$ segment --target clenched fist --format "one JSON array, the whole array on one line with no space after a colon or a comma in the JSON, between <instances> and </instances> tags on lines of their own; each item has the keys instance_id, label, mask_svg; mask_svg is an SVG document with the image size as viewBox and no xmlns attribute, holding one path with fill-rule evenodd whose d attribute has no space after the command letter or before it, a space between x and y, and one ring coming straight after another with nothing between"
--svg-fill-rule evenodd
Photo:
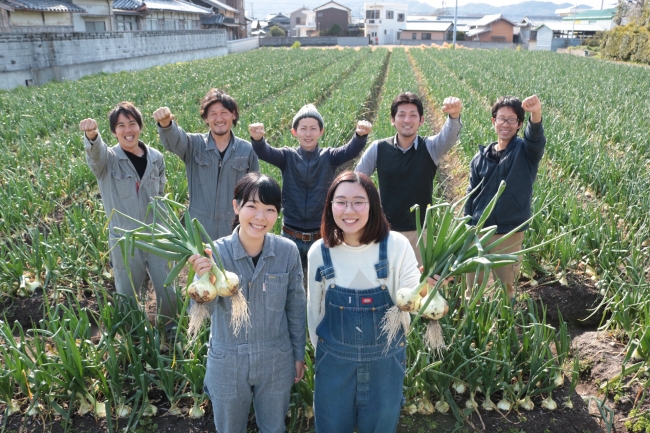
<instances>
[{"instance_id":1,"label":"clenched fist","mask_svg":"<svg viewBox=\"0 0 650 433\"><path fill-rule=\"evenodd\" d=\"M168 127L175 118L168 107L162 107L153 112L153 116L154 120L162 127L164 128Z\"/></svg>"},{"instance_id":2,"label":"clenched fist","mask_svg":"<svg viewBox=\"0 0 650 433\"><path fill-rule=\"evenodd\" d=\"M84 132L87 138L92 141L96 139L99 133L98 130L98 126L97 121L91 118L88 118L81 121L79 126L80 130Z\"/></svg>"},{"instance_id":3,"label":"clenched fist","mask_svg":"<svg viewBox=\"0 0 650 433\"><path fill-rule=\"evenodd\" d=\"M262 139L264 137L265 133L264 125L261 123L253 123L249 125L249 131L250 135L253 140L258 141Z\"/></svg>"},{"instance_id":4,"label":"clenched fist","mask_svg":"<svg viewBox=\"0 0 650 433\"><path fill-rule=\"evenodd\" d=\"M442 111L447 114L448 114L450 118L458 118L460 114L462 107L462 103L460 99L455 97L448 97L444 99L443 104Z\"/></svg>"},{"instance_id":5,"label":"clenched fist","mask_svg":"<svg viewBox=\"0 0 650 433\"><path fill-rule=\"evenodd\" d=\"M528 97L522 101L522 108L527 112L531 112L531 121L534 123L539 123L541 120L542 105L537 95L533 95Z\"/></svg>"},{"instance_id":6,"label":"clenched fist","mask_svg":"<svg viewBox=\"0 0 650 433\"><path fill-rule=\"evenodd\" d=\"M365 120L359 120L357 124L356 133L360 136L367 136L372 130L372 124L369 122Z\"/></svg>"}]
</instances>

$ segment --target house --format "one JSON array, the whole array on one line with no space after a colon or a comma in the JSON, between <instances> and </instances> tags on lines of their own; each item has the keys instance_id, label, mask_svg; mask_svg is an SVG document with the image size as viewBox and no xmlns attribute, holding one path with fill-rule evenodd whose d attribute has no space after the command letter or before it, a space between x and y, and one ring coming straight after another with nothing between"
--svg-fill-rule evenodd
<instances>
[{"instance_id":1,"label":"house","mask_svg":"<svg viewBox=\"0 0 650 433\"><path fill-rule=\"evenodd\" d=\"M303 7L290 14L290 30L289 35L293 37L303 37L310 36L316 29L315 12L305 7Z\"/></svg>"},{"instance_id":2,"label":"house","mask_svg":"<svg viewBox=\"0 0 650 433\"><path fill-rule=\"evenodd\" d=\"M529 45L530 41L536 41L537 33L534 29L540 26L544 23L561 22L561 18L557 16L525 16L516 26L514 30L514 37L513 41L522 45L524 48L529 49Z\"/></svg>"},{"instance_id":3,"label":"house","mask_svg":"<svg viewBox=\"0 0 650 433\"><path fill-rule=\"evenodd\" d=\"M404 26L400 29L400 43L408 43L405 41L419 41L422 43L430 43L433 41L439 41L439 42L447 40L448 33L453 27L453 23L448 21L435 21L431 22L417 21L407 21Z\"/></svg>"},{"instance_id":4,"label":"house","mask_svg":"<svg viewBox=\"0 0 650 433\"><path fill-rule=\"evenodd\" d=\"M274 15L269 15L266 20L268 23L269 28L275 26L277 26L285 30L288 34L290 30L290 17L289 17L281 13Z\"/></svg>"},{"instance_id":5,"label":"house","mask_svg":"<svg viewBox=\"0 0 650 433\"><path fill-rule=\"evenodd\" d=\"M232 28L236 39L245 38L248 36L247 27L247 23L245 13L244 4L244 0L220 0L220 2L228 6L237 10L233 19L231 23L229 17L224 17L224 22L230 24L235 24L236 26Z\"/></svg>"},{"instance_id":6,"label":"house","mask_svg":"<svg viewBox=\"0 0 650 433\"><path fill-rule=\"evenodd\" d=\"M616 13L616 8L609 8L611 9L597 10L590 10L574 14L576 15L566 16L561 19L566 22L571 22L575 21L576 24L593 24L599 26L604 31L613 29L616 25L613 20Z\"/></svg>"},{"instance_id":7,"label":"house","mask_svg":"<svg viewBox=\"0 0 650 433\"><path fill-rule=\"evenodd\" d=\"M14 33L34 33L49 32L54 33L74 31L74 16L87 12L85 9L69 2L57 0L0 0L0 15L3 31Z\"/></svg>"},{"instance_id":8,"label":"house","mask_svg":"<svg viewBox=\"0 0 650 433\"><path fill-rule=\"evenodd\" d=\"M351 9L332 1L313 9L316 14L316 28L321 32L325 32L332 28L335 24L339 25L343 32L345 32L350 22L350 15Z\"/></svg>"},{"instance_id":9,"label":"house","mask_svg":"<svg viewBox=\"0 0 650 433\"><path fill-rule=\"evenodd\" d=\"M398 43L400 28L404 25L408 11L408 7L406 4L392 3L366 3L364 7L365 9L365 36L369 37L371 42L377 45L394 44Z\"/></svg>"},{"instance_id":10,"label":"house","mask_svg":"<svg viewBox=\"0 0 650 433\"><path fill-rule=\"evenodd\" d=\"M531 44L530 49L550 51L556 52L558 48L566 48L569 46L578 45L581 43L581 39L593 37L597 32L602 31L602 28L594 24L578 24L571 21L563 21L561 22L555 22L545 23L535 28L537 34L536 45Z\"/></svg>"},{"instance_id":11,"label":"house","mask_svg":"<svg viewBox=\"0 0 650 433\"><path fill-rule=\"evenodd\" d=\"M487 15L470 25L470 29L466 34L466 40L485 42L501 42L512 43L514 31L515 23L507 19L500 14L496 14L494 15Z\"/></svg>"},{"instance_id":12,"label":"house","mask_svg":"<svg viewBox=\"0 0 650 433\"><path fill-rule=\"evenodd\" d=\"M239 33L240 23L236 22L238 15L238 11L237 9L217 0L193 0L193 2L200 6L206 7L212 11L212 15L203 15L201 18L201 22L202 28L206 29L221 28L227 30L227 39L230 40L237 39Z\"/></svg>"},{"instance_id":13,"label":"house","mask_svg":"<svg viewBox=\"0 0 650 433\"><path fill-rule=\"evenodd\" d=\"M127 30L198 30L202 28L201 17L213 13L210 9L180 0L113 0L113 13L117 24Z\"/></svg>"}]
</instances>

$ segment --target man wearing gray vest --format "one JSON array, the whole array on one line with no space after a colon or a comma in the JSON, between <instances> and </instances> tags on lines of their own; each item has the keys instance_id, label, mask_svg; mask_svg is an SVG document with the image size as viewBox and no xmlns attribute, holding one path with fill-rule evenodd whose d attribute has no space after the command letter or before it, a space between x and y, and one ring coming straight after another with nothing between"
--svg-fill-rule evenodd
<instances>
[{"instance_id":1,"label":"man wearing gray vest","mask_svg":"<svg viewBox=\"0 0 650 433\"><path fill-rule=\"evenodd\" d=\"M378 174L379 190L383 208L392 230L400 232L408 238L415 252L419 266L422 262L417 242L415 214L409 210L415 204L419 204L423 210L431 203L434 176L441 158L458 140L461 127L460 116L462 105L460 99L453 97L446 98L443 103L442 110L448 117L441 131L436 136L422 137L416 132L424 124L423 103L415 93L407 92L398 95L391 104L391 124L398 130L395 136L374 141L363 154L355 170L370 176L376 169ZM421 211L421 220L424 221L425 212Z\"/></svg>"}]
</instances>

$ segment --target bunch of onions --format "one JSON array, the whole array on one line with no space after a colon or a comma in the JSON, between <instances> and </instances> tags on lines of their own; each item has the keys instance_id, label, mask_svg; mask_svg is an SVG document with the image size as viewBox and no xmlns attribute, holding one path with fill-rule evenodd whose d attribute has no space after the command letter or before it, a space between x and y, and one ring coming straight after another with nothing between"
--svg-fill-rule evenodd
<instances>
[{"instance_id":1,"label":"bunch of onions","mask_svg":"<svg viewBox=\"0 0 650 433\"><path fill-rule=\"evenodd\" d=\"M191 219L188 211L180 204L166 198L158 197L148 205L153 213L153 223L146 224L122 214L140 227L132 230L115 229L123 234L119 241L125 264L128 270L128 259L136 247L144 251L176 263L165 280L165 285L172 284L186 265L190 256L197 254L205 256L205 248L209 246L213 254L211 270L194 282L195 273L190 265L188 280L189 285L185 292L194 302L189 311L190 318L188 328L188 332L192 338L195 338L204 320L210 317L210 313L204 304L214 300L217 296L230 297L232 302L231 326L236 336L242 328L250 325L250 319L247 301L239 289L239 279L236 274L225 270L221 259L212 241L204 228L196 218ZM184 210L185 228L177 217L173 207ZM203 237L208 241L207 245L203 243Z\"/></svg>"}]
</instances>

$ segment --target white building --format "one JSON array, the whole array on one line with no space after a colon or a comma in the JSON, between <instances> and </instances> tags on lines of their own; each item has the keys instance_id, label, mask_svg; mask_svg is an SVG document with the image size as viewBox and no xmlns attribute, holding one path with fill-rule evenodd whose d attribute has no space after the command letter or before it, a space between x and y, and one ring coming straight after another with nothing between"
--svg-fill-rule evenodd
<instances>
[{"instance_id":1,"label":"white building","mask_svg":"<svg viewBox=\"0 0 650 433\"><path fill-rule=\"evenodd\" d=\"M290 31L289 36L294 37L305 37L310 36L310 33L316 31L316 12L305 7L303 7L290 14Z\"/></svg>"},{"instance_id":2,"label":"white building","mask_svg":"<svg viewBox=\"0 0 650 433\"><path fill-rule=\"evenodd\" d=\"M408 4L390 3L365 3L364 7L366 19L365 22L365 35L370 38L372 43L378 45L397 44L400 38L399 32L401 27L405 25L408 8Z\"/></svg>"}]
</instances>

